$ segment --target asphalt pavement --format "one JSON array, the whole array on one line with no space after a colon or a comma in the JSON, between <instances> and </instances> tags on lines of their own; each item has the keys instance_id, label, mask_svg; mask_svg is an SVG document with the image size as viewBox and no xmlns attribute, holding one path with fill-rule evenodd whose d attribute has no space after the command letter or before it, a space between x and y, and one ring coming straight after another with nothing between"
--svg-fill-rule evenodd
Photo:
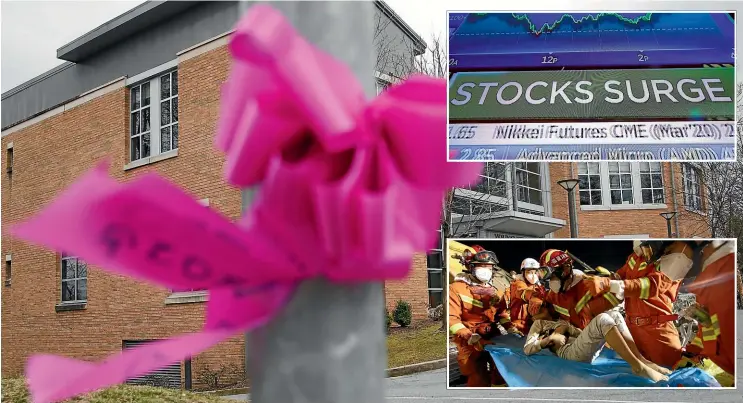
<instances>
[{"instance_id":1,"label":"asphalt pavement","mask_svg":"<svg viewBox=\"0 0 743 403\"><path fill-rule=\"evenodd\" d=\"M704 403L743 403L743 389L731 390L691 389L678 388L656 389L589 389L577 390L561 389L513 390L497 388L479 390L455 389L447 389L447 368L406 376L387 379L387 403L412 403L507 402L529 403L544 402L626 403L658 402L669 403L683 402ZM743 346L743 311L738 311L737 324L737 348L739 352ZM738 354L736 384L741 386L743 357ZM247 400L247 394L231 397L243 401Z\"/></svg>"}]
</instances>

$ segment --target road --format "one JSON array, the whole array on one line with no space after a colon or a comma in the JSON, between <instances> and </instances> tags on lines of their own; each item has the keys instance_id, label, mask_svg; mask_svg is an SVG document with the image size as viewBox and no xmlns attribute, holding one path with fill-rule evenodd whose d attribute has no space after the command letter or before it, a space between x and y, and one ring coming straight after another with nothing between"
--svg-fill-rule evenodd
<instances>
[{"instance_id":1,"label":"road","mask_svg":"<svg viewBox=\"0 0 743 403\"><path fill-rule=\"evenodd\" d=\"M560 389L538 390L512 390L495 388L482 390L446 389L447 379L446 368L407 376L387 379L387 403L416 403L503 402L533 403L544 402L626 403L657 402L670 403L683 402L704 403L708 402L721 403L743 403L743 390L722 390L670 388L666 390L648 389L604 389L574 390ZM738 311L737 324L737 346L740 351L743 346L743 311ZM743 359L738 353L736 384L740 385L743 379L741 375ZM234 398L245 401L247 395L234 396Z\"/></svg>"}]
</instances>

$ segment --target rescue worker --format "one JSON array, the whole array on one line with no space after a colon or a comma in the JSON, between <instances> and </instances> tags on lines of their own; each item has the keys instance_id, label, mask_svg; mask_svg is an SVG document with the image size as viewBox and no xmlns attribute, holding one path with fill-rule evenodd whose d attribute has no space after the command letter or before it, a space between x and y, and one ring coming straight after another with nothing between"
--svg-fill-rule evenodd
<instances>
[{"instance_id":1,"label":"rescue worker","mask_svg":"<svg viewBox=\"0 0 743 403\"><path fill-rule=\"evenodd\" d=\"M482 250L469 258L464 271L456 276L454 281L449 287L449 328L458 350L457 360L462 375L467 377L467 387L486 387L505 383L495 371L488 371L487 353L483 354L484 345L491 344L490 339L500 333L496 323L500 323L507 330L512 331L513 327L510 322L509 313L505 305L504 290L498 290L490 284L493 274L494 267L498 264L498 260L493 252Z\"/></svg>"},{"instance_id":2,"label":"rescue worker","mask_svg":"<svg viewBox=\"0 0 743 403\"><path fill-rule=\"evenodd\" d=\"M680 280L686 279L691 282L687 287L688 291L695 294L697 303L690 311L701 327L697 336L686 349L708 359L730 375L735 374L735 302L734 297L736 292L735 275L735 251L733 242L722 240L713 241L666 241L655 245L655 250L646 252L652 255L651 259L659 261L661 271L670 273Z\"/></svg>"},{"instance_id":3,"label":"rescue worker","mask_svg":"<svg viewBox=\"0 0 743 403\"><path fill-rule=\"evenodd\" d=\"M529 330L534 320L551 318L544 300L546 292L545 287L540 284L540 265L538 261L532 258L525 258L521 264L521 274L516 276L510 287L510 294L511 298L510 307L510 316L513 326L522 333L526 334Z\"/></svg>"},{"instance_id":4,"label":"rescue worker","mask_svg":"<svg viewBox=\"0 0 743 403\"><path fill-rule=\"evenodd\" d=\"M633 253L627 258L625 263L615 274L615 280L611 281L610 290L620 299L624 299L625 303L626 320L631 334L641 354L656 364L671 368L681 359L683 351L678 331L674 323L679 317L673 313L673 304L677 297L680 283L685 273L679 273L677 269L668 263L658 265L642 251L652 245L660 245L662 241L641 242L636 240Z\"/></svg>"},{"instance_id":5,"label":"rescue worker","mask_svg":"<svg viewBox=\"0 0 743 403\"><path fill-rule=\"evenodd\" d=\"M604 277L590 276L579 270L573 268L573 259L564 251L553 249L548 249L540 256L540 264L550 269L549 280L549 291L544 300L551 304L558 315L563 319L580 329L584 329L593 318L599 314L618 306L620 302L616 296L609 292L610 284L610 278Z\"/></svg>"}]
</instances>

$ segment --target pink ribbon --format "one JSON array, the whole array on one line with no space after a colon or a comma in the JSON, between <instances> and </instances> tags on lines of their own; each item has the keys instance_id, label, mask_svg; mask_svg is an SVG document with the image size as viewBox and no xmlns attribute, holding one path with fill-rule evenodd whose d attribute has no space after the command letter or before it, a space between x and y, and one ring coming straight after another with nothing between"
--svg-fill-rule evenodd
<instances>
[{"instance_id":1,"label":"pink ribbon","mask_svg":"<svg viewBox=\"0 0 743 403\"><path fill-rule=\"evenodd\" d=\"M265 324L284 306L299 281L321 275L333 281L368 281L405 278L410 268L412 253L434 247L445 190L474 181L483 168L479 163L446 163L446 81L418 75L394 86L370 102L365 99L361 86L347 67L309 44L275 9L256 4L239 23L229 45L234 61L229 79L224 86L216 145L227 154L225 175L230 183L240 186L261 185L251 211L236 225L214 211L200 205L182 190L156 174L145 174L123 185L106 175L107 164L98 164L36 216L12 228L13 235L56 250L64 250L106 270L176 289L203 288L210 290L206 321L202 331L148 344L94 363L47 355L33 355L26 364L29 387L34 403L54 402L119 383L192 356L232 336Z\"/></svg>"}]
</instances>

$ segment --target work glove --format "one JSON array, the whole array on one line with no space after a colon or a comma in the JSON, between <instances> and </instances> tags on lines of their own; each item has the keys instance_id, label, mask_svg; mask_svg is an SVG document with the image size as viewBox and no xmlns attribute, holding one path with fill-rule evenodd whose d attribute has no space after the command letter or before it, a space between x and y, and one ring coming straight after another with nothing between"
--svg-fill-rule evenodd
<instances>
[{"instance_id":1,"label":"work glove","mask_svg":"<svg viewBox=\"0 0 743 403\"><path fill-rule=\"evenodd\" d=\"M624 298L624 282L620 280L610 280L610 292L615 294L619 300L625 299Z\"/></svg>"},{"instance_id":2,"label":"work glove","mask_svg":"<svg viewBox=\"0 0 743 403\"><path fill-rule=\"evenodd\" d=\"M482 338L479 334L472 334L467 341L468 345L473 345L478 343Z\"/></svg>"},{"instance_id":3,"label":"work glove","mask_svg":"<svg viewBox=\"0 0 743 403\"><path fill-rule=\"evenodd\" d=\"M473 335L473 334L469 329L465 328L458 330L455 334L455 336L462 338L464 340L469 340Z\"/></svg>"}]
</instances>

